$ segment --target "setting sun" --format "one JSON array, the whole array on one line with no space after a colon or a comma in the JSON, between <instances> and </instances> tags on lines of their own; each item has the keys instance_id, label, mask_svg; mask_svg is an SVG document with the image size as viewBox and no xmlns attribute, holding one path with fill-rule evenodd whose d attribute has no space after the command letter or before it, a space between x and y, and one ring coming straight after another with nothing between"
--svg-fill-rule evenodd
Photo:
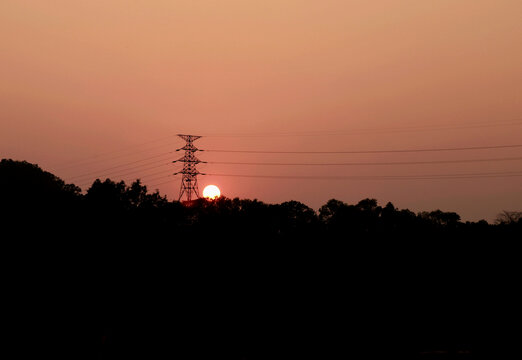
<instances>
[{"instance_id":1,"label":"setting sun","mask_svg":"<svg viewBox=\"0 0 522 360\"><path fill-rule=\"evenodd\" d=\"M209 185L204 188L203 193L204 198L210 199L214 199L220 197L221 193L219 188L217 186L213 185Z\"/></svg>"}]
</instances>

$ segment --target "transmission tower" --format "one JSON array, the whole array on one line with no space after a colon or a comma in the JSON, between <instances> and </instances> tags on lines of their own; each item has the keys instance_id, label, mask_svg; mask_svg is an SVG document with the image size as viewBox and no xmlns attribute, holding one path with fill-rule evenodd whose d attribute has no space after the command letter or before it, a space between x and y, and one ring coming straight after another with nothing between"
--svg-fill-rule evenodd
<instances>
[{"instance_id":1,"label":"transmission tower","mask_svg":"<svg viewBox=\"0 0 522 360\"><path fill-rule=\"evenodd\" d=\"M202 136L187 135L179 134L177 135L186 141L186 145L175 151L185 150L185 153L183 157L177 160L173 161L173 163L178 162L182 162L184 163L182 171L174 173L173 175L182 174L182 178L178 202L185 194L187 202L192 200L192 194L194 194L196 198L199 198L199 193L197 179L197 175L201 173L196 168L196 164L204 162L195 157L195 152L200 151L194 146L193 142Z\"/></svg>"}]
</instances>

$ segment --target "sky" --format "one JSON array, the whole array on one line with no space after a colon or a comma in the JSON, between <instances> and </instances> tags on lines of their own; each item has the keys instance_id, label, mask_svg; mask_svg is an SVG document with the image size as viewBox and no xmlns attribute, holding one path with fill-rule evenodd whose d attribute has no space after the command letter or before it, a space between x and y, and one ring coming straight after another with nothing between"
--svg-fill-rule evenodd
<instances>
[{"instance_id":1,"label":"sky","mask_svg":"<svg viewBox=\"0 0 522 360\"><path fill-rule=\"evenodd\" d=\"M172 162L183 155L175 150L185 145L175 134L203 135L195 144L201 149L199 170L210 175L198 176L200 188L215 183L226 197L256 198L272 204L297 199L316 210L332 198L353 204L364 198L376 198L383 207L387 202L416 212L438 210L459 212L463 220L493 220L501 210L522 211L522 159L522 147L426 152L326 154L279 154L219 152L209 150L270 151L356 151L430 149L522 145L522 2L518 0L321 0L216 0L90 0L1 0L0 5L0 157L32 162L85 190L96 177L130 181L139 177L151 189L157 189L171 200L177 200L181 177L170 175L182 166ZM258 163L298 164L311 163L320 165L262 165ZM221 164L226 161L257 164Z\"/></svg>"}]
</instances>

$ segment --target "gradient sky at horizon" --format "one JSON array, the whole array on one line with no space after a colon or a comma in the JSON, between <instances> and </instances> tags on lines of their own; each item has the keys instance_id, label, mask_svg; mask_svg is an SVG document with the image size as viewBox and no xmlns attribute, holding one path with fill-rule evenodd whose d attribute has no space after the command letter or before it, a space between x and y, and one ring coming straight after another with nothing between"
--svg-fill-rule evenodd
<instances>
[{"instance_id":1,"label":"gradient sky at horizon","mask_svg":"<svg viewBox=\"0 0 522 360\"><path fill-rule=\"evenodd\" d=\"M456 147L521 144L522 136L522 0L391 0L387 1L227 0L163 0L45 1L3 0L0 4L0 157L30 161L83 188L98 175L129 181L138 177L173 200L179 192L179 178L165 178L180 167L167 161L182 156L168 152L184 145L175 133L207 135L195 143L202 149L327 151ZM501 210L522 210L522 177L415 180L311 180L201 176L199 185L217 184L225 196L253 198L268 202L297 200L317 209L332 197L352 204L368 197L416 211L439 209L458 212L464 220L494 219ZM369 176L522 172L521 160L474 163L331 167L201 164L200 170L207 173L289 176ZM433 153L314 155L279 154L199 153L200 159L216 162L383 162L522 157L522 148ZM134 161L117 171L107 170Z\"/></svg>"}]
</instances>

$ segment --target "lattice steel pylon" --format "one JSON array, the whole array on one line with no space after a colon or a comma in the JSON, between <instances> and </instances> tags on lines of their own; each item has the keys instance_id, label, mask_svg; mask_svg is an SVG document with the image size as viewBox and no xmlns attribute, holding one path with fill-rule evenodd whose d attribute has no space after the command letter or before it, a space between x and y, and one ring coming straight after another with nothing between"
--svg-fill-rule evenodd
<instances>
[{"instance_id":1,"label":"lattice steel pylon","mask_svg":"<svg viewBox=\"0 0 522 360\"><path fill-rule=\"evenodd\" d=\"M186 200L191 202L193 193L199 199L199 193L197 179L197 174L202 174L196 168L196 164L204 162L195 157L195 152L200 151L194 146L193 142L202 137L200 136L179 134L177 135L186 141L186 145L175 151L185 150L185 155L179 159L172 162L184 162L183 170L175 173L173 175L182 174L182 179L180 189L179 197L178 201L181 201L183 195L186 195Z\"/></svg>"}]
</instances>

